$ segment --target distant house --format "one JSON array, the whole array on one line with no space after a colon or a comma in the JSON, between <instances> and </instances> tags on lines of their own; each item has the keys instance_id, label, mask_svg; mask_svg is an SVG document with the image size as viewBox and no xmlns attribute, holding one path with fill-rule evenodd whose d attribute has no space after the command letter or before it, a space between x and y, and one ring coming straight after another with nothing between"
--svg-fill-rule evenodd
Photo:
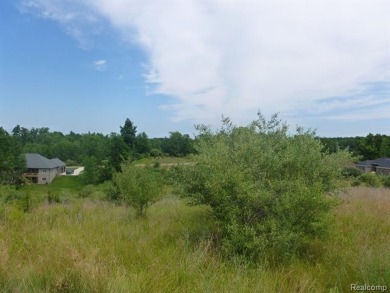
<instances>
[{"instance_id":1,"label":"distant house","mask_svg":"<svg viewBox=\"0 0 390 293\"><path fill-rule=\"evenodd\" d=\"M25 154L26 160L27 170L24 174L24 177L33 183L40 184L45 184L49 183L59 174L65 172L65 163L57 158L53 159L48 159L38 154L28 153L30 154Z\"/></svg>"},{"instance_id":2,"label":"distant house","mask_svg":"<svg viewBox=\"0 0 390 293\"><path fill-rule=\"evenodd\" d=\"M379 175L390 175L390 158L378 158L380 159L363 161L356 164L356 167L363 172L374 172Z\"/></svg>"}]
</instances>

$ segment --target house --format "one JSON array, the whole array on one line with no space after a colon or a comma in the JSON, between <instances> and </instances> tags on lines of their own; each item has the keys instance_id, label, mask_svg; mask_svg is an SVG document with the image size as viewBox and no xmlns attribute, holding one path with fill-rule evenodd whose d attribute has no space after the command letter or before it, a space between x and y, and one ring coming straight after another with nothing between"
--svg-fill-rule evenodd
<instances>
[{"instance_id":1,"label":"house","mask_svg":"<svg viewBox=\"0 0 390 293\"><path fill-rule=\"evenodd\" d=\"M65 163L57 158L53 159L48 159L38 154L31 153L25 154L27 171L24 173L24 177L33 183L41 184L45 184L49 183L59 174L65 172Z\"/></svg>"},{"instance_id":2,"label":"house","mask_svg":"<svg viewBox=\"0 0 390 293\"><path fill-rule=\"evenodd\" d=\"M380 159L363 161L356 164L356 167L363 172L374 172L379 175L390 175L390 158L378 158Z\"/></svg>"}]
</instances>

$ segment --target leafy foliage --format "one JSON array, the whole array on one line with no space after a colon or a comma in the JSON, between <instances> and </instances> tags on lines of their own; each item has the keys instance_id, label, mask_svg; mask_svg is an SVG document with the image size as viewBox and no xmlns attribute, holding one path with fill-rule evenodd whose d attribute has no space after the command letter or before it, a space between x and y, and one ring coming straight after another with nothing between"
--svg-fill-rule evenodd
<instances>
[{"instance_id":1,"label":"leafy foliage","mask_svg":"<svg viewBox=\"0 0 390 293\"><path fill-rule=\"evenodd\" d=\"M386 176L384 176L383 179L383 186L389 188L390 188L390 175Z\"/></svg>"},{"instance_id":2,"label":"leafy foliage","mask_svg":"<svg viewBox=\"0 0 390 293\"><path fill-rule=\"evenodd\" d=\"M22 191L10 186L0 185L0 204L3 203L11 204L18 208L20 210L24 212L28 212L32 209L35 204L29 192Z\"/></svg>"},{"instance_id":3,"label":"leafy foliage","mask_svg":"<svg viewBox=\"0 0 390 293\"><path fill-rule=\"evenodd\" d=\"M21 176L25 168L25 159L21 152L21 146L19 142L7 133L4 129L0 127L0 184L18 184L22 182Z\"/></svg>"},{"instance_id":4,"label":"leafy foliage","mask_svg":"<svg viewBox=\"0 0 390 293\"><path fill-rule=\"evenodd\" d=\"M136 209L138 216L144 216L148 206L157 201L163 194L163 179L159 171L155 168L141 167L136 166L130 163L124 163L122 166L122 172L114 174L114 182L118 187L125 202Z\"/></svg>"},{"instance_id":5,"label":"leafy foliage","mask_svg":"<svg viewBox=\"0 0 390 293\"><path fill-rule=\"evenodd\" d=\"M109 135L104 135L100 133L90 133L78 134L71 131L68 135L57 131L52 132L48 127L26 129L18 125L14 128L11 135L1 128L0 135L0 150L5 148L11 144L13 153L38 153L48 158L58 158L70 165L86 165L91 163L91 157L99 167L104 167L104 170L99 170L99 178L97 182L111 179L113 170L120 171L120 165L123 161L133 158L133 159L151 156L158 157L164 154L171 156L185 156L194 152L193 145L193 139L189 135L178 132L171 132L169 137L159 138L149 138L145 132L137 133L137 127L128 117L118 133L112 133ZM14 170L14 165L9 165L7 168ZM3 150L0 157L3 155L8 153ZM0 160L0 162L10 162L7 160ZM87 180L90 184L94 180ZM89 169L93 173L95 169Z\"/></svg>"},{"instance_id":6,"label":"leafy foliage","mask_svg":"<svg viewBox=\"0 0 390 293\"><path fill-rule=\"evenodd\" d=\"M379 187L381 184L381 178L377 175L374 173L362 173L364 174L360 175L359 180L362 182L366 185L370 187Z\"/></svg>"},{"instance_id":7,"label":"leafy foliage","mask_svg":"<svg viewBox=\"0 0 390 293\"><path fill-rule=\"evenodd\" d=\"M128 146L126 144L121 136L112 133L111 137L109 155L110 160L110 164L115 171L120 171L121 165L121 163L125 160L126 160L129 155L130 150Z\"/></svg>"},{"instance_id":8,"label":"leafy foliage","mask_svg":"<svg viewBox=\"0 0 390 293\"><path fill-rule=\"evenodd\" d=\"M95 187L92 185L85 185L87 186L83 187L79 193L79 196L82 198L86 198L90 196L91 194L95 192Z\"/></svg>"},{"instance_id":9,"label":"leafy foliage","mask_svg":"<svg viewBox=\"0 0 390 293\"><path fill-rule=\"evenodd\" d=\"M376 159L382 157L390 157L390 136L386 135L376 134L375 135L370 133L365 137L347 137L325 138L321 138L321 140L327 150L331 152L335 152L339 149L347 149L351 152L356 156L358 156L363 160L367 160Z\"/></svg>"},{"instance_id":10,"label":"leafy foliage","mask_svg":"<svg viewBox=\"0 0 390 293\"><path fill-rule=\"evenodd\" d=\"M259 113L259 118L246 127L235 127L228 118L224 118L222 129L214 133L204 125L197 126L199 133L196 147L199 154L196 159L197 165L186 167L179 179L185 195L191 197L196 204L205 204L211 206L221 234L223 251L230 256L243 256L249 259L275 261L288 260L304 248L308 240L324 236L327 228L327 215L334 202L329 194L337 189L337 180L341 175L341 170L352 157L345 151L339 151L333 154L323 153L323 146L312 131L297 130L296 134L288 135L288 126L275 115L268 121Z\"/></svg>"},{"instance_id":11,"label":"leafy foliage","mask_svg":"<svg viewBox=\"0 0 390 293\"><path fill-rule=\"evenodd\" d=\"M348 167L344 167L342 171L342 175L346 178L356 178L362 174L362 171L353 166L346 166Z\"/></svg>"}]
</instances>

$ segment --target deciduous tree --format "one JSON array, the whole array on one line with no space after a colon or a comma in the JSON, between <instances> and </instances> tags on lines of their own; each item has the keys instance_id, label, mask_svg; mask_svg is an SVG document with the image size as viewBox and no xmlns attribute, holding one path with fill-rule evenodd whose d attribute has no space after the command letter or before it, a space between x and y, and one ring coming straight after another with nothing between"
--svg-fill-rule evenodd
<instances>
[{"instance_id":1,"label":"deciduous tree","mask_svg":"<svg viewBox=\"0 0 390 293\"><path fill-rule=\"evenodd\" d=\"M342 168L351 158L348 152L342 150L330 155L322 151L323 146L312 131L297 130L296 134L289 134L287 125L275 115L268 121L259 113L259 118L246 127L236 127L229 119L225 118L221 129L215 133L205 126L198 126L199 134L196 147L199 154L196 158L197 165L184 167L180 180L185 195L191 197L194 203L209 205L212 209L221 234L223 251L229 255L242 256L254 260L280 261L287 260L305 249L306 245L311 239L323 236L327 226L326 218L333 203L331 193L337 189L337 180L341 175Z\"/></svg>"},{"instance_id":2,"label":"deciduous tree","mask_svg":"<svg viewBox=\"0 0 390 293\"><path fill-rule=\"evenodd\" d=\"M156 201L162 196L164 191L163 186L163 181L159 171L151 168L135 166L133 163L124 163L122 166L122 172L116 173L114 176L114 181L121 193L122 199L131 206L135 208L138 216L144 216L146 212L147 207Z\"/></svg>"}]
</instances>

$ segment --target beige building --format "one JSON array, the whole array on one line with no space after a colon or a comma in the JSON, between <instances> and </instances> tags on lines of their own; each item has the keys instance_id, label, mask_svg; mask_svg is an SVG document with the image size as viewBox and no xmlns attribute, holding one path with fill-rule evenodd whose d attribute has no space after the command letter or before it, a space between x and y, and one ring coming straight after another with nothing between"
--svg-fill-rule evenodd
<instances>
[{"instance_id":1,"label":"beige building","mask_svg":"<svg viewBox=\"0 0 390 293\"><path fill-rule=\"evenodd\" d=\"M27 170L24 174L24 177L32 183L41 184L47 184L53 181L54 178L59 174L65 172L65 163L57 158L53 159L48 159L38 154L33 154L25 154L26 160Z\"/></svg>"}]
</instances>

